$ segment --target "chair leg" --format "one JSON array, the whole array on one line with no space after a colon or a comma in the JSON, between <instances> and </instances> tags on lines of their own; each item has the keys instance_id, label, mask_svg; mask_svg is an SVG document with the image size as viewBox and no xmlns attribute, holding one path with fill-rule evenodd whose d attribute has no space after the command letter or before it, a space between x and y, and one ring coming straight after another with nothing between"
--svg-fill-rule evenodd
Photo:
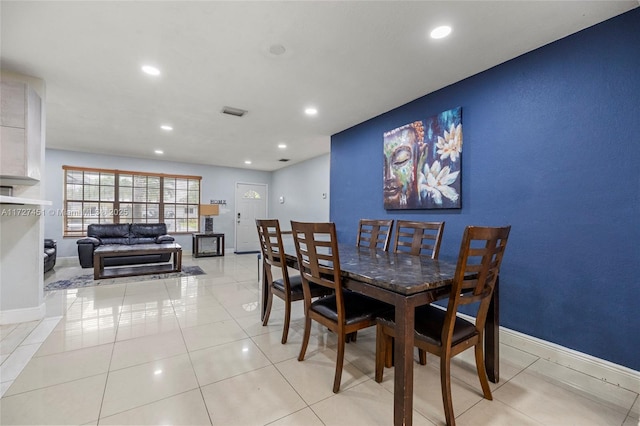
<instances>
[{"instance_id":1,"label":"chair leg","mask_svg":"<svg viewBox=\"0 0 640 426\"><path fill-rule=\"evenodd\" d=\"M336 368L333 389L333 393L338 393L340 388L341 381L341 377L343 368L344 355L346 343L345 342L346 339L344 337L338 339L338 351L336 361Z\"/></svg>"},{"instance_id":2,"label":"chair leg","mask_svg":"<svg viewBox=\"0 0 640 426\"><path fill-rule=\"evenodd\" d=\"M476 366L478 375L485 399L492 400L492 394L489 385L485 368L483 348L483 339L480 339L478 343L476 343L475 348L475 354Z\"/></svg>"},{"instance_id":3,"label":"chair leg","mask_svg":"<svg viewBox=\"0 0 640 426\"><path fill-rule=\"evenodd\" d=\"M441 353L440 373L441 371L441 387L443 403L446 421L446 426L455 426L455 418L453 408L451 392L450 371L450 358Z\"/></svg>"},{"instance_id":4,"label":"chair leg","mask_svg":"<svg viewBox=\"0 0 640 426\"><path fill-rule=\"evenodd\" d=\"M419 361L420 365L426 365L427 363L427 355L425 350L421 349L419 349Z\"/></svg>"},{"instance_id":5,"label":"chair leg","mask_svg":"<svg viewBox=\"0 0 640 426\"><path fill-rule=\"evenodd\" d=\"M384 363L385 361L385 367L390 368L394 366L395 338L387 334L385 334L385 345L386 349Z\"/></svg>"},{"instance_id":6,"label":"chair leg","mask_svg":"<svg viewBox=\"0 0 640 426\"><path fill-rule=\"evenodd\" d=\"M385 335L380 324L376 325L376 346L375 369L375 381L379 383L383 381L383 375L384 365L386 357L386 351L387 349L386 344Z\"/></svg>"},{"instance_id":7,"label":"chair leg","mask_svg":"<svg viewBox=\"0 0 640 426\"><path fill-rule=\"evenodd\" d=\"M298 358L298 361L303 361L309 341L311 324L311 319L307 314L305 317L305 326L303 340Z\"/></svg>"},{"instance_id":8,"label":"chair leg","mask_svg":"<svg viewBox=\"0 0 640 426\"><path fill-rule=\"evenodd\" d=\"M289 300L285 300L285 311L284 322L282 338L281 340L281 344L286 344L288 336L289 326L290 328L291 306L291 301Z\"/></svg>"},{"instance_id":9,"label":"chair leg","mask_svg":"<svg viewBox=\"0 0 640 426\"><path fill-rule=\"evenodd\" d=\"M270 317L270 313L272 306L273 297L273 293L269 290L267 302L267 305L265 309L265 314L263 322L263 326L267 326L269 318Z\"/></svg>"}]
</instances>

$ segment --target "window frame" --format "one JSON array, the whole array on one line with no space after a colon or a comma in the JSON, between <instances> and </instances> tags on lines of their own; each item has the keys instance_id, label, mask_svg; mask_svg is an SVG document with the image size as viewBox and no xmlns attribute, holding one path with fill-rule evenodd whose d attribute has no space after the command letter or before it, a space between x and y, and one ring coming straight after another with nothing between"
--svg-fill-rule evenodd
<instances>
[{"instance_id":1,"label":"window frame","mask_svg":"<svg viewBox=\"0 0 640 426\"><path fill-rule=\"evenodd\" d=\"M201 196L201 176L158 173L112 169L92 168L63 165L63 237L81 237L86 235L88 225L92 223L167 223L167 230L172 234L188 234L200 232L199 208ZM72 189L73 182L69 182L71 176L78 172L82 173L81 182L75 183L78 187ZM170 186L173 180L173 197L165 195L165 183L168 191ZM120 200L121 191L130 193L128 200ZM180 222L186 226L186 230L176 231ZM74 198L69 192L81 194L81 198ZM71 229L71 225L77 226L78 222L80 226L78 230ZM187 199L177 199L178 192ZM88 181L86 174L91 174Z\"/></svg>"}]
</instances>

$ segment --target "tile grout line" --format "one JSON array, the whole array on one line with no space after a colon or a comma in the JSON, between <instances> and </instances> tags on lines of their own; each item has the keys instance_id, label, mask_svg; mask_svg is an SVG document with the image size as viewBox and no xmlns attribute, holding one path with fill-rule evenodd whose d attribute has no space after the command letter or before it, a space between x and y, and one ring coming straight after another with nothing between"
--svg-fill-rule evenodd
<instances>
[{"instance_id":1,"label":"tile grout line","mask_svg":"<svg viewBox=\"0 0 640 426\"><path fill-rule=\"evenodd\" d=\"M199 393L206 411L210 424L213 425L213 421L203 393L202 386L199 380L194 367L192 358L183 332L183 328L178 320L178 328L180 331L180 335L182 339L191 366L198 388ZM171 304L177 322L177 316L175 306L172 299ZM165 282L165 288L169 293L169 289ZM168 296L171 298L171 295Z\"/></svg>"},{"instance_id":2,"label":"tile grout line","mask_svg":"<svg viewBox=\"0 0 640 426\"><path fill-rule=\"evenodd\" d=\"M636 418L632 415L633 413L633 409L634 405L640 401L640 394L638 394L635 399L628 411L624 420L623 423L626 422L627 419L634 419ZM638 419L638 426L640 426L640 414L639 412Z\"/></svg>"},{"instance_id":3,"label":"tile grout line","mask_svg":"<svg viewBox=\"0 0 640 426\"><path fill-rule=\"evenodd\" d=\"M62 316L50 317L45 317L38 321L38 323L12 351L2 364L6 368L8 362L13 362L13 358L19 349L29 346L37 346L22 364L22 366L13 379L1 383L11 382L4 390L0 390L0 398L2 398L22 372L48 337L53 331L62 318ZM46 321L50 319L57 319L56 323L40 341L35 341L31 343L24 343L28 342L30 337L35 333L40 333L39 327ZM18 325L16 329L20 326Z\"/></svg>"},{"instance_id":4,"label":"tile grout line","mask_svg":"<svg viewBox=\"0 0 640 426\"><path fill-rule=\"evenodd\" d=\"M100 406L98 410L98 416L96 420L96 425L100 425L101 416L104 404L106 393L107 388L109 381L110 369L113 359L113 355L115 351L115 347L117 342L117 337L119 328L119 324L122 313L122 309L120 309L118 315L118 320L115 326L114 340L112 345L111 354L109 358L109 363L107 367L105 382L100 403ZM126 294L126 285L125 287L120 304L120 308L122 308Z\"/></svg>"},{"instance_id":5,"label":"tile grout line","mask_svg":"<svg viewBox=\"0 0 640 426\"><path fill-rule=\"evenodd\" d=\"M541 358L536 356L537 359L533 360L527 365L523 367L515 374L510 378L497 385L495 389L491 391L493 400L497 401L515 410L522 415L530 419L535 422L539 422L535 419L524 412L520 410L493 396L494 392L498 390L518 376L537 362ZM456 415L455 418L457 419L464 414L468 412L486 399L482 398L459 415Z\"/></svg>"}]
</instances>

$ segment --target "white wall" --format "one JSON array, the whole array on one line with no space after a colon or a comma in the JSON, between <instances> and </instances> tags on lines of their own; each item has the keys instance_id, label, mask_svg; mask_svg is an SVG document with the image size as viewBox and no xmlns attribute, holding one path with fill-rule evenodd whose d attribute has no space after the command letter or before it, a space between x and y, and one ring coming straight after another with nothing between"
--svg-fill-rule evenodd
<instances>
[{"instance_id":1,"label":"white wall","mask_svg":"<svg viewBox=\"0 0 640 426\"><path fill-rule=\"evenodd\" d=\"M330 170L330 154L326 154L304 162L273 172L272 185L270 192L270 217L279 219L282 230L290 230L290 220L317 222L329 221L329 207L330 196L329 192ZM285 199L283 205L278 201L281 196Z\"/></svg>"},{"instance_id":2,"label":"white wall","mask_svg":"<svg viewBox=\"0 0 640 426\"><path fill-rule=\"evenodd\" d=\"M201 203L207 203L211 200L226 200L228 204L220 206L220 215L213 218L215 231L225 233L225 244L228 249L235 246L235 194L234 190L236 182L257 183L267 184L271 188L271 172L258 171L155 160L93 154L61 150L47 149L45 169L46 191L46 199L53 201L51 212L63 209L63 165L82 167L113 169L148 172L202 176L201 187ZM63 217L53 214L45 216L44 234L46 238L52 238L58 241L58 256L77 258L76 237L62 238ZM178 243L182 245L185 251L190 252L192 243L190 234L186 235L175 235Z\"/></svg>"}]
</instances>

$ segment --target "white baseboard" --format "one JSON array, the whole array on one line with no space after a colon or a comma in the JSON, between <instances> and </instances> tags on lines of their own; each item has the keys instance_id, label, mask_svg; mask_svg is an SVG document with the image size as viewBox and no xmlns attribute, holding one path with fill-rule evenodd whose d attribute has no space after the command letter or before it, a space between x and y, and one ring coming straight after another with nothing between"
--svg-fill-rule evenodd
<instances>
[{"instance_id":1,"label":"white baseboard","mask_svg":"<svg viewBox=\"0 0 640 426\"><path fill-rule=\"evenodd\" d=\"M499 336L500 342L554 363L618 386L636 393L640 392L640 372L590 355L583 353L531 336L500 326ZM459 316L475 324L475 317L459 313Z\"/></svg>"},{"instance_id":2,"label":"white baseboard","mask_svg":"<svg viewBox=\"0 0 640 426\"><path fill-rule=\"evenodd\" d=\"M77 256L73 256L71 257L57 257L56 260L56 266L80 266L79 261Z\"/></svg>"},{"instance_id":3,"label":"white baseboard","mask_svg":"<svg viewBox=\"0 0 640 426\"><path fill-rule=\"evenodd\" d=\"M45 316L46 311L46 307L44 303L36 307L20 309L8 310L0 311L0 325L11 324L40 320Z\"/></svg>"},{"instance_id":4,"label":"white baseboard","mask_svg":"<svg viewBox=\"0 0 640 426\"><path fill-rule=\"evenodd\" d=\"M508 329L500 326L500 342L518 349L563 366L634 392L640 392L640 372L614 363L549 342Z\"/></svg>"}]
</instances>

